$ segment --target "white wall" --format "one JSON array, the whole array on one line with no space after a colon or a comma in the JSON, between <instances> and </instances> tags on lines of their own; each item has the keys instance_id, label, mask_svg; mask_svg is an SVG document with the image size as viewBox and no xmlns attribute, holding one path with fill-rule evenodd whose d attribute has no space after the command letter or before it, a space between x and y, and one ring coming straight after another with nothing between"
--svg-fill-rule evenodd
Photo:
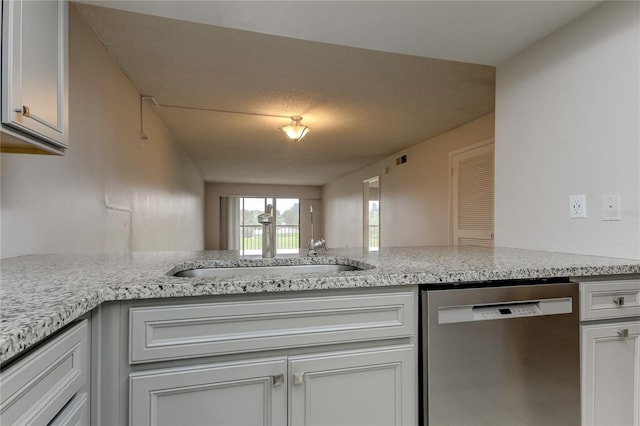
<instances>
[{"instance_id":1,"label":"white wall","mask_svg":"<svg viewBox=\"0 0 640 426\"><path fill-rule=\"evenodd\" d=\"M511 59L497 68L496 113L496 177L495 244L503 246L640 259L640 2L605 2L599 6ZM622 221L606 222L601 220L601 199L604 194L621 194L623 214ZM586 194L588 218L584 219L569 219L569 198L570 194Z\"/></svg>"},{"instance_id":2,"label":"white wall","mask_svg":"<svg viewBox=\"0 0 640 426\"><path fill-rule=\"evenodd\" d=\"M314 234L315 239L323 238L323 212L322 191L321 187L317 186L275 185L245 184L213 183L206 183L205 190L205 247L209 250L215 250L220 249L220 197L225 196L290 198L300 198L300 243L302 248L306 248L311 237L309 207L313 206L314 218Z\"/></svg>"},{"instance_id":3,"label":"white wall","mask_svg":"<svg viewBox=\"0 0 640 426\"><path fill-rule=\"evenodd\" d=\"M1 154L1 257L37 253L203 249L203 208L204 184L200 174L186 154L166 134L161 123L149 108L145 108L145 132L150 137L142 146L139 139L139 94L120 70L73 5L70 5L70 148L64 157L15 154Z\"/></svg>"},{"instance_id":4,"label":"white wall","mask_svg":"<svg viewBox=\"0 0 640 426\"><path fill-rule=\"evenodd\" d=\"M449 245L450 224L449 211L449 196L450 180L449 153L470 145L490 139L494 136L494 115L490 114L455 129L390 156L384 160L329 183L323 187L323 199L325 215L325 234L329 247L363 247L363 180L380 175L380 244L384 247L436 245ZM407 154L407 163L395 166L395 158Z\"/></svg>"}]
</instances>

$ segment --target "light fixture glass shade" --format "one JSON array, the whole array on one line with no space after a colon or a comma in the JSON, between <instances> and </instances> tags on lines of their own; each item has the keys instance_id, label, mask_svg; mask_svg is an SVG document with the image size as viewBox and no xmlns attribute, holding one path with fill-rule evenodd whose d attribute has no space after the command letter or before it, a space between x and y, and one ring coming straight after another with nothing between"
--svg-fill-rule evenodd
<instances>
[{"instance_id":1,"label":"light fixture glass shade","mask_svg":"<svg viewBox=\"0 0 640 426\"><path fill-rule=\"evenodd\" d=\"M298 116L291 117L292 122L288 125L280 128L288 137L296 142L300 140L309 132L309 128L301 124L302 117Z\"/></svg>"}]
</instances>

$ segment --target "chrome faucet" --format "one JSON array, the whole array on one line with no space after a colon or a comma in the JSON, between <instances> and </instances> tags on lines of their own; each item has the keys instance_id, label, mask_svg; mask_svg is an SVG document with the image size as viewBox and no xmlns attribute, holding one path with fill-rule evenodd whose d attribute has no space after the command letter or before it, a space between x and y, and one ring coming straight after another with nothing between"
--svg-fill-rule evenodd
<instances>
[{"instance_id":1,"label":"chrome faucet","mask_svg":"<svg viewBox=\"0 0 640 426\"><path fill-rule=\"evenodd\" d=\"M313 209L311 205L310 207L311 231L311 238L308 247L307 256L315 256L318 254L316 249L322 247L323 247L326 253L328 250L325 239L314 240L314 230L313 213Z\"/></svg>"},{"instance_id":2,"label":"chrome faucet","mask_svg":"<svg viewBox=\"0 0 640 426\"><path fill-rule=\"evenodd\" d=\"M267 204L265 213L258 215L258 222L263 225L262 240L262 258L271 258L275 257L275 223L273 213L273 204Z\"/></svg>"}]
</instances>

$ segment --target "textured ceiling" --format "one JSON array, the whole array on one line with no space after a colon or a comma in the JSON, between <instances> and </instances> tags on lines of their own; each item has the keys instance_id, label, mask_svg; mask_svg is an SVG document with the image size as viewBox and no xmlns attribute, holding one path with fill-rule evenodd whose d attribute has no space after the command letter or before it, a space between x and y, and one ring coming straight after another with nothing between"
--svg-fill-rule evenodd
<instances>
[{"instance_id":1,"label":"textured ceiling","mask_svg":"<svg viewBox=\"0 0 640 426\"><path fill-rule=\"evenodd\" d=\"M289 120L281 118L157 107L156 111L175 140L185 146L207 182L225 182L319 185L494 111L495 67L341 46L177 20L78 3L80 10L141 94L153 96L162 104L285 116L301 115L310 132L300 143L289 142L277 128L287 124Z\"/></svg>"},{"instance_id":2,"label":"textured ceiling","mask_svg":"<svg viewBox=\"0 0 640 426\"><path fill-rule=\"evenodd\" d=\"M567 0L470 0L409 0L306 0L302 1L262 0L160 0L78 0L86 3L152 15L305 40L405 54L489 65L496 65L598 4L601 1Z\"/></svg>"}]
</instances>

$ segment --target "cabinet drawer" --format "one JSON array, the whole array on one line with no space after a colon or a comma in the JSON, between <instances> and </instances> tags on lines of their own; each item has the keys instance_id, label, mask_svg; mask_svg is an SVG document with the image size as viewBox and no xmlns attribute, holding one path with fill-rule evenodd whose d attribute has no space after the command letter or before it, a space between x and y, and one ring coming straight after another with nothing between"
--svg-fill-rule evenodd
<instances>
[{"instance_id":1,"label":"cabinet drawer","mask_svg":"<svg viewBox=\"0 0 640 426\"><path fill-rule=\"evenodd\" d=\"M0 380L2 384L0 416L0 424L15 425L48 424L56 415L78 391L87 380L88 366L88 325L86 319L28 355L0 374Z\"/></svg>"},{"instance_id":2,"label":"cabinet drawer","mask_svg":"<svg viewBox=\"0 0 640 426\"><path fill-rule=\"evenodd\" d=\"M592 320L640 316L640 279L630 279L628 280L594 281L580 282L580 298L581 302L580 311L580 320Z\"/></svg>"},{"instance_id":3,"label":"cabinet drawer","mask_svg":"<svg viewBox=\"0 0 640 426\"><path fill-rule=\"evenodd\" d=\"M130 309L130 363L138 363L232 353L396 338L411 337L414 333L414 295L411 291L389 294L381 294L287 298L239 302L164 306L160 307L135 307Z\"/></svg>"}]
</instances>

